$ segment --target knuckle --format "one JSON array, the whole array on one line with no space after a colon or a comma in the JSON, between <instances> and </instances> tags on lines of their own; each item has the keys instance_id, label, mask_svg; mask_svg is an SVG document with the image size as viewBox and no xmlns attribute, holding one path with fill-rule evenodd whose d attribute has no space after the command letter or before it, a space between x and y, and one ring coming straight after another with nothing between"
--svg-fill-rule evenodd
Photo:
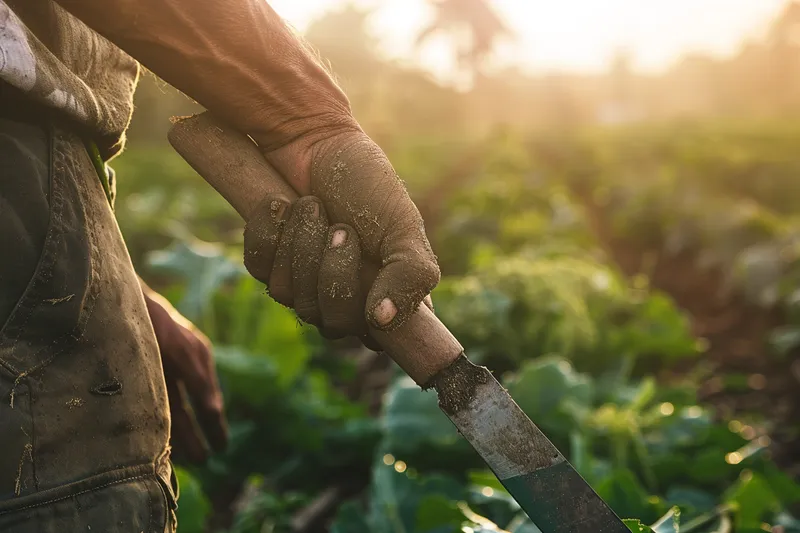
<instances>
[{"instance_id":1,"label":"knuckle","mask_svg":"<svg viewBox=\"0 0 800 533\"><path fill-rule=\"evenodd\" d=\"M307 205L305 204L314 203L321 203L320 199L316 196L312 195L307 195L298 199L295 203L296 206Z\"/></svg>"},{"instance_id":2,"label":"knuckle","mask_svg":"<svg viewBox=\"0 0 800 533\"><path fill-rule=\"evenodd\" d=\"M258 225L267 224L277 222L284 218L287 210L291 209L292 201L286 195L280 194L268 195L263 201L259 203L251 216L251 220L255 220Z\"/></svg>"},{"instance_id":3,"label":"knuckle","mask_svg":"<svg viewBox=\"0 0 800 533\"><path fill-rule=\"evenodd\" d=\"M244 266L250 275L263 283L267 283L269 279L269 274L270 270L269 266L250 260L245 256Z\"/></svg>"},{"instance_id":4,"label":"knuckle","mask_svg":"<svg viewBox=\"0 0 800 533\"><path fill-rule=\"evenodd\" d=\"M428 291L432 290L439 282L441 277L440 269L437 263L431 260L425 260L419 264L419 279L425 286Z\"/></svg>"},{"instance_id":5,"label":"knuckle","mask_svg":"<svg viewBox=\"0 0 800 533\"><path fill-rule=\"evenodd\" d=\"M243 235L245 249L257 251L265 248L274 247L278 244L282 232L283 222L277 223L270 222L261 224L257 220L246 224Z\"/></svg>"},{"instance_id":6,"label":"knuckle","mask_svg":"<svg viewBox=\"0 0 800 533\"><path fill-rule=\"evenodd\" d=\"M335 306L341 302L353 300L358 294L358 287L355 275L350 275L346 272L341 271L342 265L335 265L330 268L324 267L321 271L318 286L320 295L320 299L325 301L330 305ZM356 271L356 265L352 265L351 270Z\"/></svg>"},{"instance_id":7,"label":"knuckle","mask_svg":"<svg viewBox=\"0 0 800 533\"><path fill-rule=\"evenodd\" d=\"M306 323L318 323L319 312L316 301L310 298L303 298L295 301L295 310L299 318Z\"/></svg>"},{"instance_id":8,"label":"knuckle","mask_svg":"<svg viewBox=\"0 0 800 533\"><path fill-rule=\"evenodd\" d=\"M297 200L293 209L293 217L298 218L302 221L304 225L317 224L325 221L325 213L320 199L314 196L306 196Z\"/></svg>"},{"instance_id":9,"label":"knuckle","mask_svg":"<svg viewBox=\"0 0 800 533\"><path fill-rule=\"evenodd\" d=\"M220 418L224 416L224 407L221 395L215 394L206 394L201 401L203 409L207 416L209 415L215 418Z\"/></svg>"},{"instance_id":10,"label":"knuckle","mask_svg":"<svg viewBox=\"0 0 800 533\"><path fill-rule=\"evenodd\" d=\"M267 292L271 298L272 298L280 304L289 307L291 307L293 303L293 299L290 287L282 284L274 284L267 287Z\"/></svg>"}]
</instances>

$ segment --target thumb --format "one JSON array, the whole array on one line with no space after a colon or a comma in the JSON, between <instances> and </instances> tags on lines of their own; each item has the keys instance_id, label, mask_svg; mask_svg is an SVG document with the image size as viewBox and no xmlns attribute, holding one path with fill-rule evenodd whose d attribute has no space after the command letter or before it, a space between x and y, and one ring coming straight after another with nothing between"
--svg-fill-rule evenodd
<instances>
[{"instance_id":1,"label":"thumb","mask_svg":"<svg viewBox=\"0 0 800 533\"><path fill-rule=\"evenodd\" d=\"M438 283L440 278L440 271L434 254L425 233L421 217L415 206L409 199L405 210L412 211L394 219L406 222L403 226L391 228L383 240L380 251L382 266L368 294L367 301L367 320L375 327L382 330L392 330L403 324L417 309L419 305Z\"/></svg>"},{"instance_id":2,"label":"thumb","mask_svg":"<svg viewBox=\"0 0 800 533\"><path fill-rule=\"evenodd\" d=\"M438 283L440 274L436 260L426 235L421 215L385 154L368 136L361 132L347 134L330 139L327 143L317 145L312 172L312 193L325 201L325 207L332 220L348 224L356 230L366 256L380 259L381 268L368 292L365 312L368 323L382 331L397 328L414 313L420 303Z\"/></svg>"}]
</instances>

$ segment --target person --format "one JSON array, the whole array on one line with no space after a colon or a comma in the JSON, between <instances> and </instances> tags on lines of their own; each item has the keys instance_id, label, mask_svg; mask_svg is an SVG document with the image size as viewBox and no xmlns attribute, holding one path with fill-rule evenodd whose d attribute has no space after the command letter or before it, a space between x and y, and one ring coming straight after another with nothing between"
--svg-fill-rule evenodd
<instances>
[{"instance_id":1,"label":"person","mask_svg":"<svg viewBox=\"0 0 800 533\"><path fill-rule=\"evenodd\" d=\"M264 156L302 197L294 203L280 197L265 198L245 227L244 263L251 274L266 284L269 294L329 337L357 335L369 344L368 326L389 330L401 326L439 281L439 270L418 211L381 149L364 133L352 115L347 98L313 52L264 0L0 0L0 237L4 258L0 270L0 531L7 533L86 531L162 532L174 530L176 490L172 473L169 436L193 458L202 460L208 450L224 448L227 437L222 402L207 341L137 278L113 215L115 177L106 163L122 150L141 64L253 139ZM374 281L362 289L358 265L369 255L381 264ZM202 438L181 436L196 425L203 429ZM190 417L189 402L199 424Z\"/></svg>"}]
</instances>

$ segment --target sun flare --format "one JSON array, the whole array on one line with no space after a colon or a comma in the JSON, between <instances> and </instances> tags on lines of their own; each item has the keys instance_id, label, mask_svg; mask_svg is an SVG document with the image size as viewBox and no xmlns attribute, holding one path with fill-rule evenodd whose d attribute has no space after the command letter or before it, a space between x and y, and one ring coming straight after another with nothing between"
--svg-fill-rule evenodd
<instances>
[{"instance_id":1,"label":"sun flare","mask_svg":"<svg viewBox=\"0 0 800 533\"><path fill-rule=\"evenodd\" d=\"M495 52L494 65L514 65L530 71L561 70L589 72L603 70L616 52L623 48L631 52L638 69L651 71L665 69L682 54L696 51L720 55L733 54L744 40L763 31L786 0L674 0L670 2L643 2L639 0L562 0L558 2L535 0L493 0L493 5L514 34L514 40L502 43ZM418 62L435 72L445 74L454 68L447 37L441 36L433 39L417 53L413 48L414 39L431 15L425 0L349 0L354 4L375 9L372 25L373 32L379 36L385 53L394 58ZM327 10L346 4L348 0L274 0L270 3L283 16L301 30Z\"/></svg>"}]
</instances>

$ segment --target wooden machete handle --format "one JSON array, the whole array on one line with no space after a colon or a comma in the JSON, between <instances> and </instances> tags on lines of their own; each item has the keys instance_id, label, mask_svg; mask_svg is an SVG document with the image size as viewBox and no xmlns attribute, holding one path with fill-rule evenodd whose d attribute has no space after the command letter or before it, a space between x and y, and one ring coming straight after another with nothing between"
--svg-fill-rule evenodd
<instances>
[{"instance_id":1,"label":"wooden machete handle","mask_svg":"<svg viewBox=\"0 0 800 533\"><path fill-rule=\"evenodd\" d=\"M168 136L169 142L184 159L233 206L243 219L247 220L251 212L267 195L282 194L292 201L298 198L297 193L264 158L255 143L247 136L224 124L206 112L195 116L178 119L173 125ZM420 305L416 313L399 328L390 333L370 328L371 335L406 373L423 388L435 374L446 368L459 357L463 349L457 340L426 305ZM361 270L377 272L376 264Z\"/></svg>"}]
</instances>

